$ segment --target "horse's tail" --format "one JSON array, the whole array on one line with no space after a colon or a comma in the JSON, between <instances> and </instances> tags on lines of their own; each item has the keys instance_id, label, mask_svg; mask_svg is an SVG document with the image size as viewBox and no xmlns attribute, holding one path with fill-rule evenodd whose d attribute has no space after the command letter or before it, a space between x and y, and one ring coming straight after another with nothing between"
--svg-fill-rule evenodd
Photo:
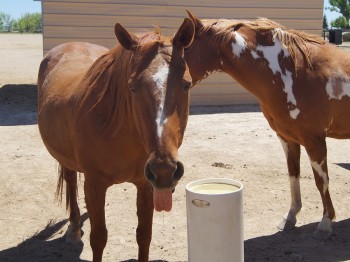
<instances>
[{"instance_id":1,"label":"horse's tail","mask_svg":"<svg viewBox=\"0 0 350 262\"><path fill-rule=\"evenodd\" d=\"M58 179L56 191L55 196L55 203L56 201L59 205L62 204L63 189L64 185L64 172L63 168L59 163L58 170Z\"/></svg>"},{"instance_id":2,"label":"horse's tail","mask_svg":"<svg viewBox=\"0 0 350 262\"><path fill-rule=\"evenodd\" d=\"M59 174L57 185L55 196L55 200L58 204L62 204L63 194L63 190L65 178L65 175L67 175L67 177L70 181L70 175L73 175L77 176L77 172L76 171L72 171L66 168L59 164L58 171L58 176ZM70 200L71 195L68 187L70 186L66 183L66 210L68 210L70 206L70 204L71 198ZM76 193L78 190L77 185L75 182L75 187ZM73 174L68 174L68 173L72 173Z\"/></svg>"}]
</instances>

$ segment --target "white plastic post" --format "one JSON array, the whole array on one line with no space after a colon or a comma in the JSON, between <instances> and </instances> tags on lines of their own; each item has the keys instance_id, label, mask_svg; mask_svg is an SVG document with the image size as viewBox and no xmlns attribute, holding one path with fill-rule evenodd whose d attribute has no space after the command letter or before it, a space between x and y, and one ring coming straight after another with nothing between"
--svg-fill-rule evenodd
<instances>
[{"instance_id":1,"label":"white plastic post","mask_svg":"<svg viewBox=\"0 0 350 262\"><path fill-rule=\"evenodd\" d=\"M243 185L239 182L235 180L222 178L213 178L209 179L197 180L186 185L187 219L188 247L188 262L244 262L244 257L243 215L243 206L242 202L243 192Z\"/></svg>"}]
</instances>

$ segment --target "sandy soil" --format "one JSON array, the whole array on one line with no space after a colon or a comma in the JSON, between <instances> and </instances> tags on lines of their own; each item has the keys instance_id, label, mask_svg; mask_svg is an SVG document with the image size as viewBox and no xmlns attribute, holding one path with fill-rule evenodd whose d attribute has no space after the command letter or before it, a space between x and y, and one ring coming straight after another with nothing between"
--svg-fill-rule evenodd
<instances>
[{"instance_id":1,"label":"sandy soil","mask_svg":"<svg viewBox=\"0 0 350 262\"><path fill-rule=\"evenodd\" d=\"M244 185L244 209L245 261L350 261L350 141L328 140L330 180L330 189L337 216L334 226L334 234L328 241L320 241L312 239L311 234L322 215L322 203L314 182L307 156L303 149L301 163L301 183L303 206L295 229L285 232L279 232L275 227L289 207L290 200L289 185L284 155L278 139L268 125L258 105L192 108L185 139L180 151L180 156L185 165L185 176L180 182L174 194L173 210L169 213L156 213L154 219L154 231L150 254L150 261L187 261L187 242L185 186L190 181L211 177L224 177L240 180ZM0 136L1 140L0 171L0 261L91 261L92 254L89 244L90 227L86 212L82 188L83 176L80 185L80 205L83 216L82 229L84 233L81 244L76 246L67 245L62 238L67 227L67 215L63 207L57 205L53 202L57 178L57 165L44 147L38 132L36 116L36 79L38 67L42 56L42 35L12 35L0 34ZM106 209L109 237L104 254L104 261L137 261L137 245L135 239L136 219L135 188L127 183L112 187L108 192Z\"/></svg>"}]
</instances>

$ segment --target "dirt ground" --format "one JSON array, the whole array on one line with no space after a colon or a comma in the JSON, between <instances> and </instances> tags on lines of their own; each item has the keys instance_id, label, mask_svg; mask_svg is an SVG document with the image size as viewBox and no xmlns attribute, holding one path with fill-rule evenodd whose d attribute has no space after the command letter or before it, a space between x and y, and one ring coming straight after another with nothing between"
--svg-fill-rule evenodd
<instances>
[{"instance_id":1,"label":"dirt ground","mask_svg":"<svg viewBox=\"0 0 350 262\"><path fill-rule=\"evenodd\" d=\"M184 142L180 151L180 157L185 166L185 174L174 194L173 210L169 213L156 213L154 217L153 238L150 251L150 261L187 261L187 241L185 185L191 181L203 178L220 177L237 179L244 184L244 211L245 261L350 261L350 140L328 140L328 159L330 175L330 191L337 214L332 237L325 242L312 239L311 234L322 216L322 203L314 182L311 169L305 151L302 149L301 170L301 185L303 206L295 229L285 232L277 231L276 226L289 207L290 201L289 183L283 150L278 139L265 120L258 105L240 105L242 106L192 107ZM38 262L43 261L91 261L92 255L89 243L90 226L86 212L82 187L83 176L80 185L79 200L83 218L82 230L83 230L82 244L75 246L68 245L62 239L67 226L67 215L63 206L59 206L53 202L57 178L57 164L47 152L40 138L37 126L36 76L39 64L42 57L42 35L14 35L0 34L0 41L0 171L0 261ZM121 184L110 188L107 195L106 212L109 237L104 254L104 261L137 261L137 246L135 238L136 221L135 188L128 184Z\"/></svg>"}]
</instances>

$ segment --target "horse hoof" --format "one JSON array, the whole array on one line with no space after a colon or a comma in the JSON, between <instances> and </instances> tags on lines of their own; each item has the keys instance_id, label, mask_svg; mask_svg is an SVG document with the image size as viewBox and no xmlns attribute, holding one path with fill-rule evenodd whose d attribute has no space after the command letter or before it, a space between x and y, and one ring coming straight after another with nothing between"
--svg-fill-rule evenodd
<instances>
[{"instance_id":1,"label":"horse hoof","mask_svg":"<svg viewBox=\"0 0 350 262\"><path fill-rule=\"evenodd\" d=\"M277 229L281 231L288 230L295 228L296 220L295 221L293 220L287 220L286 218L282 218L284 219L277 225Z\"/></svg>"},{"instance_id":2,"label":"horse hoof","mask_svg":"<svg viewBox=\"0 0 350 262\"><path fill-rule=\"evenodd\" d=\"M321 240L326 240L330 238L332 234L332 231L316 229L313 233L312 236L314 239Z\"/></svg>"},{"instance_id":3,"label":"horse hoof","mask_svg":"<svg viewBox=\"0 0 350 262\"><path fill-rule=\"evenodd\" d=\"M80 243L81 241L81 236L80 232L75 234L74 233L66 234L65 238L65 242L71 244Z\"/></svg>"},{"instance_id":4,"label":"horse hoof","mask_svg":"<svg viewBox=\"0 0 350 262\"><path fill-rule=\"evenodd\" d=\"M74 230L72 225L70 224L66 232L65 237L65 242L68 243L72 243L72 244L81 242L81 234L80 229L76 230Z\"/></svg>"}]
</instances>

